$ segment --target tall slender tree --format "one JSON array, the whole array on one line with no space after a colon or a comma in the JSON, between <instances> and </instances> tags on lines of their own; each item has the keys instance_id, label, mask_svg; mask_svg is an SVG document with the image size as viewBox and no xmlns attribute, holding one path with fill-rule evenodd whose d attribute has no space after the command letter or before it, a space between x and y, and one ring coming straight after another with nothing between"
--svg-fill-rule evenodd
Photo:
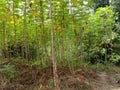
<instances>
[{"instance_id":1,"label":"tall slender tree","mask_svg":"<svg viewBox=\"0 0 120 90\"><path fill-rule=\"evenodd\" d=\"M24 41L23 39L24 44L23 49L24 47L23 52L23 54L25 50L25 57L28 63L29 59L28 61L28 53L27 40L27 27L26 16L27 12L26 11L27 1L25 0L24 3L24 22L23 20L24 24L24 28L23 31L24 29L23 33L23 37Z\"/></svg>"},{"instance_id":2,"label":"tall slender tree","mask_svg":"<svg viewBox=\"0 0 120 90\"><path fill-rule=\"evenodd\" d=\"M60 90L59 83L58 75L57 71L57 67L55 54L54 41L54 30L53 26L54 28L53 24L52 13L52 0L50 0L50 20L51 34L51 54L52 52L51 57L53 65L53 69L54 81L55 90Z\"/></svg>"}]
</instances>

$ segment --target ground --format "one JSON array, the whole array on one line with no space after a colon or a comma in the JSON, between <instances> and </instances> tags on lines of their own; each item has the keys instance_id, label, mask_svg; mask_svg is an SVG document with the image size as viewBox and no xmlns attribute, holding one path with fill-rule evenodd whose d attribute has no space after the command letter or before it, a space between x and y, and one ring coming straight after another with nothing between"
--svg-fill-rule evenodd
<instances>
[{"instance_id":1,"label":"ground","mask_svg":"<svg viewBox=\"0 0 120 90\"><path fill-rule=\"evenodd\" d=\"M105 72L102 72L98 73L98 75L99 76L98 80L95 80L95 82L91 82L91 86L92 86L94 90L120 90L120 83L118 83L118 81L116 77L119 77L120 75L120 74L116 74L110 75Z\"/></svg>"},{"instance_id":2,"label":"ground","mask_svg":"<svg viewBox=\"0 0 120 90\"><path fill-rule=\"evenodd\" d=\"M53 90L54 88L53 84L53 80L52 67L51 66L43 68L38 68L38 66L28 65L21 62L17 62L7 61L8 62L1 63L0 66L0 90ZM71 72L69 68L65 66L61 67L58 67L58 71L60 82L60 86L61 90L120 90L120 71L119 73L120 68L119 67L117 68L118 72L111 73L104 71L98 71L94 69L86 70L82 68L79 69L75 72ZM14 67L11 67L12 66ZM5 68L7 69L4 69Z\"/></svg>"}]
</instances>

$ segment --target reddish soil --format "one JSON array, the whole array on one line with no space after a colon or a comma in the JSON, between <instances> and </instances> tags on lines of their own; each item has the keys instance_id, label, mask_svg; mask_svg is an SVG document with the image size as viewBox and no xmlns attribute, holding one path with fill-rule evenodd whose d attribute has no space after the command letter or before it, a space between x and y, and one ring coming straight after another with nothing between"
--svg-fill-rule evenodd
<instances>
[{"instance_id":1,"label":"reddish soil","mask_svg":"<svg viewBox=\"0 0 120 90\"><path fill-rule=\"evenodd\" d=\"M20 63L8 63L14 65L15 65L15 69L18 73L19 72L17 76L11 81L11 80L5 78L4 73L0 73L0 90L53 90L53 81L52 67L47 67L43 69L39 70L34 68L35 67L30 66ZM63 68L58 68L59 80L60 78L60 84L61 90L119 90L119 86L116 86L114 77L110 77L112 76L105 74L107 73L99 73L94 70L87 72L85 70L81 70L81 71L74 74L70 72L69 68L67 67L61 67ZM4 63L3 65L5 65Z\"/></svg>"}]
</instances>

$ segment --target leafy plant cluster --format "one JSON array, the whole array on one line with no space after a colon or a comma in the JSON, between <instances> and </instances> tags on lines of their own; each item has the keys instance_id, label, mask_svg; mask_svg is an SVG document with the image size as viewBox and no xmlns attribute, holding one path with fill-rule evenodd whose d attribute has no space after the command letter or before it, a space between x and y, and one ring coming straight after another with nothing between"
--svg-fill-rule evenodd
<instances>
[{"instance_id":1,"label":"leafy plant cluster","mask_svg":"<svg viewBox=\"0 0 120 90\"><path fill-rule=\"evenodd\" d=\"M115 25L115 16L113 6L105 6L108 2L107 0L106 1L104 7L100 6L94 11L93 7L94 2L91 0L56 0L52 2L53 6L52 10L53 16L53 26L54 32L55 48L57 61L58 63L67 65L71 67L75 66L75 64L80 62L80 60L85 60L90 61L94 63L98 62L111 61L115 63L119 62L119 57L120 56L115 53L111 53L113 52L113 46L114 46L112 42L117 38L118 38L118 33L113 30L113 26ZM41 65L45 66L49 64L51 59L51 45L50 30L49 5L49 1L47 0L28 0L24 1L20 0L0 0L0 6L1 4L0 10L1 14L0 15L0 56L10 59L13 58L21 58L25 59L29 61L32 60L39 60Z\"/></svg>"},{"instance_id":2,"label":"leafy plant cluster","mask_svg":"<svg viewBox=\"0 0 120 90\"><path fill-rule=\"evenodd\" d=\"M4 77L9 79L10 80L14 79L16 74L14 73L16 73L15 69L13 65L8 65L10 64L6 65L2 66L4 67L0 67L0 74L4 74Z\"/></svg>"}]
</instances>

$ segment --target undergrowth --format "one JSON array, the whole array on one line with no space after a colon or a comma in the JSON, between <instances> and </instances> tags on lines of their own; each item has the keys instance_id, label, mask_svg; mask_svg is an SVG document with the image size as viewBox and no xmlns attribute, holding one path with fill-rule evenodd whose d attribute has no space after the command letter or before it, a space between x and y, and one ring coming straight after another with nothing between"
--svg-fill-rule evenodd
<instances>
[{"instance_id":1,"label":"undergrowth","mask_svg":"<svg viewBox=\"0 0 120 90\"><path fill-rule=\"evenodd\" d=\"M7 76L5 77L11 80L14 79L14 78L16 75L17 70L16 72L14 66L15 65L11 65L7 64L9 65L5 65L1 67L0 68L0 73L3 74L4 74L4 76Z\"/></svg>"},{"instance_id":2,"label":"undergrowth","mask_svg":"<svg viewBox=\"0 0 120 90\"><path fill-rule=\"evenodd\" d=\"M40 61L31 61L30 60L29 65L26 61L19 58L15 59L11 59L11 61L7 60L2 61L0 64L0 75L4 75L4 78L7 82L7 80L11 83L20 83L24 85L25 84L31 85L32 86L28 88L36 88L38 87L40 89L44 86L41 84L45 82L39 83L43 80L47 81L46 85L50 88L54 88L53 75L51 74L52 72L52 64L50 64L47 66L42 66ZM90 63L83 60L79 61L75 60L70 64L69 64L66 62L65 64L57 63L58 65L58 72L61 78L62 77L65 75L69 75L68 76L72 75L81 74L79 73L88 74L85 76L92 75L93 75L98 72L106 72L111 74L118 73L120 72L120 68L111 63L102 63L90 64ZM33 90L35 89L31 89L29 90ZM37 89L36 89L34 90L39 90ZM87 87L83 87L85 88ZM86 90L88 89L84 89Z\"/></svg>"}]
</instances>

